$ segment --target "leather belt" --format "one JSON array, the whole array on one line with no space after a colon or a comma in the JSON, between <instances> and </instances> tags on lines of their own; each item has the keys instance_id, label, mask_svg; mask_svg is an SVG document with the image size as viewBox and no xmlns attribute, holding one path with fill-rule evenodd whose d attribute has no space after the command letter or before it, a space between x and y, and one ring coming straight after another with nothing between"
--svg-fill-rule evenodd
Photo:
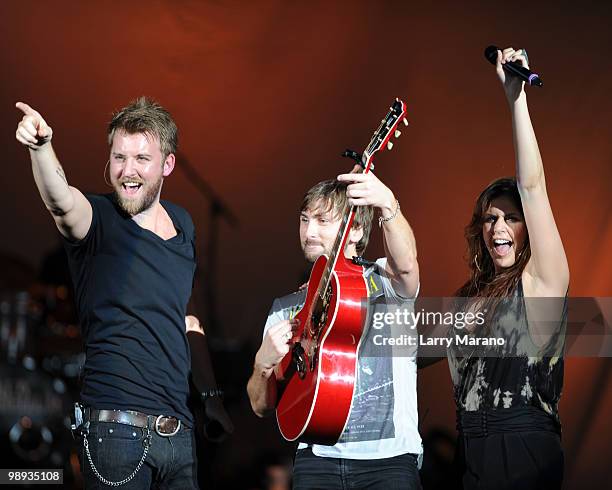
<instances>
[{"instance_id":1,"label":"leather belt","mask_svg":"<svg viewBox=\"0 0 612 490\"><path fill-rule=\"evenodd\" d=\"M170 437L176 435L181 428L181 421L175 417L162 415L148 415L140 412L127 410L101 410L89 408L89 420L93 422L108 422L129 425L135 427L152 429L159 435L163 437Z\"/></svg>"}]
</instances>

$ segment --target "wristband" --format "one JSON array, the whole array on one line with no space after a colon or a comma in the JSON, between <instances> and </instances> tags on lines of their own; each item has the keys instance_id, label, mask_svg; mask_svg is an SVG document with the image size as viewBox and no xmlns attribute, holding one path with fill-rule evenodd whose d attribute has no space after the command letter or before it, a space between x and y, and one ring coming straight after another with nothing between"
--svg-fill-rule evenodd
<instances>
[{"instance_id":1,"label":"wristband","mask_svg":"<svg viewBox=\"0 0 612 490\"><path fill-rule=\"evenodd\" d=\"M200 396L203 403L205 403L209 398L216 397L223 398L224 394L223 390L216 388L211 388L200 393Z\"/></svg>"},{"instance_id":2,"label":"wristband","mask_svg":"<svg viewBox=\"0 0 612 490\"><path fill-rule=\"evenodd\" d=\"M378 218L378 222L380 228L384 222L388 222L394 219L397 215L400 209L400 205L398 200L396 198L396 208L393 214L389 217L385 218L381 216Z\"/></svg>"}]
</instances>

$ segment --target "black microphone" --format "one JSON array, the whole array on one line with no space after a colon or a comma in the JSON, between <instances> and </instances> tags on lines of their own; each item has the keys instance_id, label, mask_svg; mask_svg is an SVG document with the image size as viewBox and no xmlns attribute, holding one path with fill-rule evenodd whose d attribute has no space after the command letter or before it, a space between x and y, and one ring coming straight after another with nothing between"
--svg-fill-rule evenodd
<instances>
[{"instance_id":1,"label":"black microphone","mask_svg":"<svg viewBox=\"0 0 612 490\"><path fill-rule=\"evenodd\" d=\"M522 66L517 62L507 62L501 65L507 73L520 78L524 81L533 86L543 87L543 83L539 75ZM485 58L490 62L495 65L497 61L497 55L498 47L491 45L486 48L484 52Z\"/></svg>"}]
</instances>

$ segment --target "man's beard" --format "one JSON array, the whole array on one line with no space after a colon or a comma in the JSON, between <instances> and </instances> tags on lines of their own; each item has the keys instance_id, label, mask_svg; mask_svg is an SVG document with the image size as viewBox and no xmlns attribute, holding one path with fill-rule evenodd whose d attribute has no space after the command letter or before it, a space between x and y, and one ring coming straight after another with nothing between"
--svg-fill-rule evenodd
<instances>
[{"instance_id":1,"label":"man's beard","mask_svg":"<svg viewBox=\"0 0 612 490\"><path fill-rule=\"evenodd\" d=\"M155 182L148 184L143 183L141 190L142 194L135 198L126 198L122 197L120 190L122 186L122 182L118 182L114 187L114 193L115 199L120 209L129 215L134 216L151 207L159 195L163 180L161 175L158 180Z\"/></svg>"},{"instance_id":2,"label":"man's beard","mask_svg":"<svg viewBox=\"0 0 612 490\"><path fill-rule=\"evenodd\" d=\"M316 252L308 251L306 249L306 244L302 244L302 248L306 261L310 263L314 263L320 256L325 254L329 257L331 253L331 250L329 250L324 246L322 246L322 250L317 250Z\"/></svg>"}]
</instances>

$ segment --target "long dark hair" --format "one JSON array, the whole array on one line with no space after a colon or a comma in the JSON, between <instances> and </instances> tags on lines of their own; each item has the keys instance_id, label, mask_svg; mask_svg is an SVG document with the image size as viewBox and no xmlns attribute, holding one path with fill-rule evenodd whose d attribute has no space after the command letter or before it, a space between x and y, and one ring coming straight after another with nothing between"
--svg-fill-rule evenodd
<instances>
[{"instance_id":1,"label":"long dark hair","mask_svg":"<svg viewBox=\"0 0 612 490\"><path fill-rule=\"evenodd\" d=\"M493 200L501 196L508 196L524 217L521 199L518 190L516 180L512 178L501 178L494 181L485 188L477 199L470 223L465 227L465 235L467 242L467 260L470 271L470 277L456 292L457 297L473 297L504 298L513 294L520 280L523 271L531 256L528 232L523 246L517 253L515 263L511 266L496 274L494 265L482 236L482 226L485 213ZM489 311L496 306L489 303ZM493 304L499 301L493 300Z\"/></svg>"}]
</instances>

